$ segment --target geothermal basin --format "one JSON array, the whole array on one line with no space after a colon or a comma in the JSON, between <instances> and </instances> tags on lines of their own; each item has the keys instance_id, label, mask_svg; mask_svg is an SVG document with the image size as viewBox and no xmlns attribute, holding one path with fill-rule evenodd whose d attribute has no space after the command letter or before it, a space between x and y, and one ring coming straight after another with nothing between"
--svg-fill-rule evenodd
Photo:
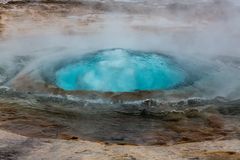
<instances>
[{"instance_id":1,"label":"geothermal basin","mask_svg":"<svg viewBox=\"0 0 240 160\"><path fill-rule=\"evenodd\" d=\"M108 1L86 1L82 0L68 1L61 0L39 1L10 1L0 3L0 159L87 159L119 160L204 159L239 159L240 151L240 92L239 21L240 13L239 5L233 0L220 1L208 0L200 1L186 0L182 1L174 0Z\"/></svg>"}]
</instances>

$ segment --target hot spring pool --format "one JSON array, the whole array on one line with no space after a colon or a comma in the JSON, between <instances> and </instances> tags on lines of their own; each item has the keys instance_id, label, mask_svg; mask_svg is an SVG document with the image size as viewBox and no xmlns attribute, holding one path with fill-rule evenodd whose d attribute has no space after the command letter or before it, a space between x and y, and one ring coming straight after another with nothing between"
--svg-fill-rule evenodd
<instances>
[{"instance_id":1,"label":"hot spring pool","mask_svg":"<svg viewBox=\"0 0 240 160\"><path fill-rule=\"evenodd\" d=\"M156 53L137 51L122 49L110 49L98 51L94 53L83 56L73 63L66 65L62 67L56 71L56 85L61 88L65 90L77 90L98 91L107 92L105 91L118 92L133 92L139 90L162 90L171 89L181 84L185 81L186 77L186 73L180 66L176 64L172 58Z\"/></svg>"}]
</instances>

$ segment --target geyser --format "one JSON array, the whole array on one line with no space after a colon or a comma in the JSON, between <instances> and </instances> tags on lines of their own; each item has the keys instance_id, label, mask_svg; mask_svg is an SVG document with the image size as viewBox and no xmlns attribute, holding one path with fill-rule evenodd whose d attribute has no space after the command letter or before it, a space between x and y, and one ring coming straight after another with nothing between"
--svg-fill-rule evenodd
<instances>
[{"instance_id":1,"label":"geyser","mask_svg":"<svg viewBox=\"0 0 240 160\"><path fill-rule=\"evenodd\" d=\"M77 90L98 91L107 92L105 91L120 92L133 92L139 90L162 90L171 89L180 85L184 82L186 78L186 74L184 70L171 58L167 56L156 53L150 52L146 52L123 49L108 49L106 50L101 50L91 54L87 54L70 64L66 65L62 67L56 71L56 85L61 88L65 90Z\"/></svg>"}]
</instances>

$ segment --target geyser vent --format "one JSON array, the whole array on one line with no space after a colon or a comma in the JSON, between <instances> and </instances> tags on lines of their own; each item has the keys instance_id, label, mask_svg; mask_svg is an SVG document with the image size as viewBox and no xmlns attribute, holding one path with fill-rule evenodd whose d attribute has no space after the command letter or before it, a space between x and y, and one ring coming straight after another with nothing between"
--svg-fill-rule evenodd
<instances>
[{"instance_id":1,"label":"geyser vent","mask_svg":"<svg viewBox=\"0 0 240 160\"><path fill-rule=\"evenodd\" d=\"M148 91L155 90L162 90L171 89L185 82L186 75L185 71L181 67L177 65L172 58L160 54L149 52L136 51L124 49L109 49L105 50L98 51L92 54L87 54L79 59L78 61L71 64L66 65L56 71L56 85L61 88L65 90L76 90L99 91L104 92L108 91L115 92L133 92L139 90L144 90Z\"/></svg>"}]
</instances>

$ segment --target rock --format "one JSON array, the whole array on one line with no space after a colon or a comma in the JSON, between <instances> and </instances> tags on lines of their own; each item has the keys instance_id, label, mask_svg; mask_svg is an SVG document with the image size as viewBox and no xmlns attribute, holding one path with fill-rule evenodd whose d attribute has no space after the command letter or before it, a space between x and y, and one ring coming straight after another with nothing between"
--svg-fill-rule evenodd
<instances>
[{"instance_id":1,"label":"rock","mask_svg":"<svg viewBox=\"0 0 240 160\"><path fill-rule=\"evenodd\" d=\"M80 139L76 136L74 136L67 134L62 133L61 135L60 133L60 137L61 139L70 140L76 140Z\"/></svg>"},{"instance_id":2,"label":"rock","mask_svg":"<svg viewBox=\"0 0 240 160\"><path fill-rule=\"evenodd\" d=\"M222 128L224 125L223 119L219 116L217 115L211 115L207 117L207 121L208 125L212 127L213 128Z\"/></svg>"},{"instance_id":3,"label":"rock","mask_svg":"<svg viewBox=\"0 0 240 160\"><path fill-rule=\"evenodd\" d=\"M194 118L199 117L201 113L196 109L188 109L184 111L186 117L190 118Z\"/></svg>"},{"instance_id":4,"label":"rock","mask_svg":"<svg viewBox=\"0 0 240 160\"><path fill-rule=\"evenodd\" d=\"M156 104L158 103L154 100L150 99L147 99L143 101L142 105L145 106L149 107L154 106L158 105Z\"/></svg>"},{"instance_id":5,"label":"rock","mask_svg":"<svg viewBox=\"0 0 240 160\"><path fill-rule=\"evenodd\" d=\"M168 111L170 112L166 112L165 117L164 115L163 120L168 121L178 121L186 117L185 116L185 115L183 111Z\"/></svg>"},{"instance_id":6,"label":"rock","mask_svg":"<svg viewBox=\"0 0 240 160\"><path fill-rule=\"evenodd\" d=\"M218 108L219 113L223 114L224 115L239 115L240 113L240 109L239 104L234 104L232 105L221 107Z\"/></svg>"},{"instance_id":7,"label":"rock","mask_svg":"<svg viewBox=\"0 0 240 160\"><path fill-rule=\"evenodd\" d=\"M192 107L196 106L200 106L205 104L204 103L203 100L194 98L195 99L189 99L187 100L187 104Z\"/></svg>"}]
</instances>

